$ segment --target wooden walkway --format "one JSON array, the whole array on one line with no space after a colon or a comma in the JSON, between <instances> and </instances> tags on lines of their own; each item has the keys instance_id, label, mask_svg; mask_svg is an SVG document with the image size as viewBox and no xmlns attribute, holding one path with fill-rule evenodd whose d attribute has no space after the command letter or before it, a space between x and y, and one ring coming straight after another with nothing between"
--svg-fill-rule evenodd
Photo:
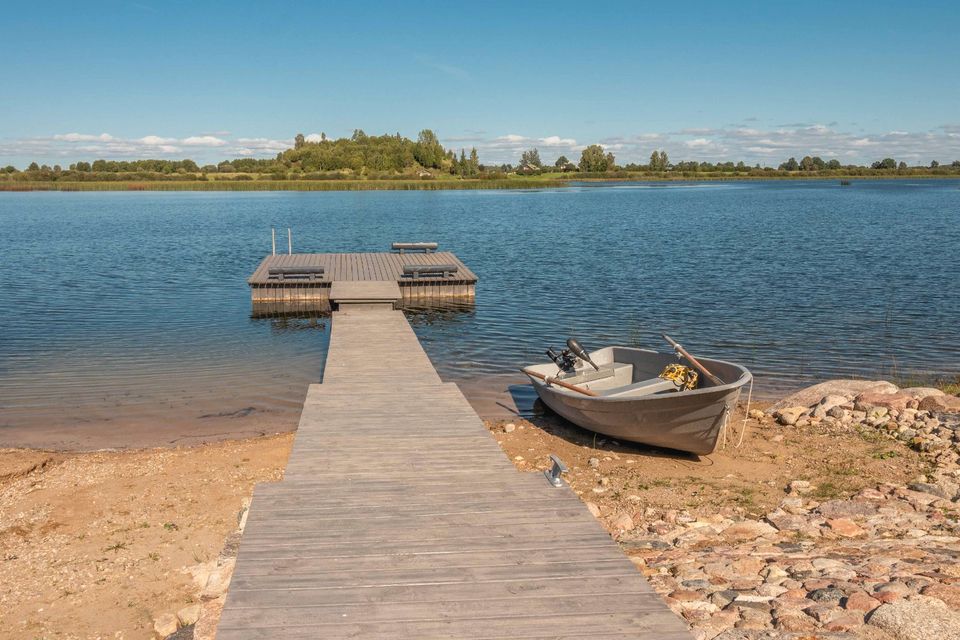
<instances>
[{"instance_id":1,"label":"wooden walkway","mask_svg":"<svg viewBox=\"0 0 960 640\"><path fill-rule=\"evenodd\" d=\"M518 473L455 385L441 381L402 313L387 304L343 304L335 314L323 384L310 385L283 482L257 485L217 637L221 640L292 638L609 638L690 639L690 634L569 488L552 488L541 474ZM345 300L358 293L345 289Z\"/></svg>"}]
</instances>

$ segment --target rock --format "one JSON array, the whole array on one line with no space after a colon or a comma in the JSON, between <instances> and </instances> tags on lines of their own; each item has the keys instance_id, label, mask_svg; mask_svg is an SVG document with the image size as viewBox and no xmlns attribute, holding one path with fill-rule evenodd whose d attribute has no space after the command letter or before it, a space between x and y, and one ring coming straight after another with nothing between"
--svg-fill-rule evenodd
<instances>
[{"instance_id":1,"label":"rock","mask_svg":"<svg viewBox=\"0 0 960 640\"><path fill-rule=\"evenodd\" d=\"M777 510L766 515L765 519L779 531L798 531L808 526L809 522L808 518L803 515L788 514L781 510Z\"/></svg>"},{"instance_id":2,"label":"rock","mask_svg":"<svg viewBox=\"0 0 960 640\"><path fill-rule=\"evenodd\" d=\"M763 420L767 417L766 413L760 410L752 409L748 412L748 416L753 419L759 420Z\"/></svg>"},{"instance_id":3,"label":"rock","mask_svg":"<svg viewBox=\"0 0 960 640\"><path fill-rule=\"evenodd\" d=\"M617 517L613 523L613 528L623 531L630 531L635 528L635 524L631 516L624 513Z\"/></svg>"},{"instance_id":4,"label":"rock","mask_svg":"<svg viewBox=\"0 0 960 640\"><path fill-rule=\"evenodd\" d=\"M810 605L804 609L807 614L822 624L826 624L845 613L835 602L825 602Z\"/></svg>"},{"instance_id":5,"label":"rock","mask_svg":"<svg viewBox=\"0 0 960 640\"><path fill-rule=\"evenodd\" d=\"M876 504L851 500L832 500L821 503L816 509L818 513L827 518L838 518L867 517L875 515L878 509Z\"/></svg>"},{"instance_id":6,"label":"rock","mask_svg":"<svg viewBox=\"0 0 960 640\"><path fill-rule=\"evenodd\" d=\"M864 411L870 411L876 409L881 409L903 411L916 399L906 394L896 393L888 393L866 392L857 396L854 402L854 409Z\"/></svg>"},{"instance_id":7,"label":"rock","mask_svg":"<svg viewBox=\"0 0 960 640\"><path fill-rule=\"evenodd\" d=\"M771 525L764 522L748 520L741 522L735 523L729 526L721 532L721 536L727 540L742 541L753 540L759 537L775 533L776 529Z\"/></svg>"},{"instance_id":8,"label":"rock","mask_svg":"<svg viewBox=\"0 0 960 640\"><path fill-rule=\"evenodd\" d=\"M949 492L946 488L936 484L921 482L912 482L907 485L910 490L925 493L949 500L952 500L956 492Z\"/></svg>"},{"instance_id":9,"label":"rock","mask_svg":"<svg viewBox=\"0 0 960 640\"><path fill-rule=\"evenodd\" d=\"M199 619L202 609L200 603L196 603L183 608L177 612L176 616L182 626L187 626L195 624Z\"/></svg>"},{"instance_id":10,"label":"rock","mask_svg":"<svg viewBox=\"0 0 960 640\"><path fill-rule=\"evenodd\" d=\"M776 416L780 424L786 426L791 426L796 424L800 418L800 416L809 410L805 407L793 406L782 409L777 412Z\"/></svg>"},{"instance_id":11,"label":"rock","mask_svg":"<svg viewBox=\"0 0 960 640\"><path fill-rule=\"evenodd\" d=\"M601 511L598 505L592 502L585 502L586 506L589 512L596 518L600 518Z\"/></svg>"},{"instance_id":12,"label":"rock","mask_svg":"<svg viewBox=\"0 0 960 640\"><path fill-rule=\"evenodd\" d=\"M712 593L709 597L710 601L717 606L722 609L724 608L734 601L739 594L739 592L732 590L723 590Z\"/></svg>"},{"instance_id":13,"label":"rock","mask_svg":"<svg viewBox=\"0 0 960 640\"><path fill-rule=\"evenodd\" d=\"M778 630L788 632L805 632L814 631L817 625L815 621L803 612L786 610L775 610L773 620L774 627Z\"/></svg>"},{"instance_id":14,"label":"rock","mask_svg":"<svg viewBox=\"0 0 960 640\"><path fill-rule=\"evenodd\" d=\"M600 462L599 458L593 457L591 457L588 462L589 466L592 468L596 469L600 467Z\"/></svg>"},{"instance_id":15,"label":"rock","mask_svg":"<svg viewBox=\"0 0 960 640\"><path fill-rule=\"evenodd\" d=\"M206 600L218 598L226 593L229 586L230 580L235 562L235 559L225 560L222 565L210 572L209 577L201 593L201 598Z\"/></svg>"},{"instance_id":16,"label":"rock","mask_svg":"<svg viewBox=\"0 0 960 640\"><path fill-rule=\"evenodd\" d=\"M801 480L794 480L789 483L788 488L789 493L794 493L802 495L810 492L813 488L809 481Z\"/></svg>"},{"instance_id":17,"label":"rock","mask_svg":"<svg viewBox=\"0 0 960 640\"><path fill-rule=\"evenodd\" d=\"M766 611L770 610L773 597L769 596L738 594L734 600L733 604L740 607L756 609Z\"/></svg>"},{"instance_id":18,"label":"rock","mask_svg":"<svg viewBox=\"0 0 960 640\"><path fill-rule=\"evenodd\" d=\"M818 417L822 418L828 416L835 409L839 409L839 415L833 413L832 417L840 418L843 414L842 405L848 404L849 400L846 396L833 394L823 397L815 407L813 413L814 417Z\"/></svg>"},{"instance_id":19,"label":"rock","mask_svg":"<svg viewBox=\"0 0 960 640\"><path fill-rule=\"evenodd\" d=\"M516 430L516 425L513 423L508 423L503 426L504 433L511 433Z\"/></svg>"},{"instance_id":20,"label":"rock","mask_svg":"<svg viewBox=\"0 0 960 640\"><path fill-rule=\"evenodd\" d=\"M936 598L942 601L951 608L960 610L960 587L940 584L934 584L924 587L920 592L926 596Z\"/></svg>"},{"instance_id":21,"label":"rock","mask_svg":"<svg viewBox=\"0 0 960 640\"><path fill-rule=\"evenodd\" d=\"M641 539L620 541L620 546L626 551L654 550L661 551L674 548L668 541L652 538L650 539Z\"/></svg>"},{"instance_id":22,"label":"rock","mask_svg":"<svg viewBox=\"0 0 960 640\"><path fill-rule=\"evenodd\" d=\"M858 613L845 613L834 618L824 625L825 630L836 633L849 632L864 625L864 617Z\"/></svg>"},{"instance_id":23,"label":"rock","mask_svg":"<svg viewBox=\"0 0 960 640\"><path fill-rule=\"evenodd\" d=\"M838 603L843 599L844 595L843 591L835 588L821 588L811 591L808 595L809 599L819 603Z\"/></svg>"},{"instance_id":24,"label":"rock","mask_svg":"<svg viewBox=\"0 0 960 640\"><path fill-rule=\"evenodd\" d=\"M163 639L177 632L178 628L178 621L176 616L170 613L166 613L157 617L154 621L153 627L155 635L159 638Z\"/></svg>"},{"instance_id":25,"label":"rock","mask_svg":"<svg viewBox=\"0 0 960 640\"><path fill-rule=\"evenodd\" d=\"M861 591L856 591L845 598L842 602L842 606L847 610L867 612L871 611L882 604L878 600Z\"/></svg>"},{"instance_id":26,"label":"rock","mask_svg":"<svg viewBox=\"0 0 960 640\"><path fill-rule=\"evenodd\" d=\"M947 395L942 391L936 388L922 387L911 387L900 389L899 393L908 395L915 399L920 400L930 396L940 396Z\"/></svg>"},{"instance_id":27,"label":"rock","mask_svg":"<svg viewBox=\"0 0 960 640\"><path fill-rule=\"evenodd\" d=\"M866 532L854 522L846 518L827 519L827 524L833 532L843 537L852 538L863 536Z\"/></svg>"},{"instance_id":28,"label":"rock","mask_svg":"<svg viewBox=\"0 0 960 640\"><path fill-rule=\"evenodd\" d=\"M941 600L923 596L915 596L914 598L880 606L869 616L868 623L885 631L898 640L960 640L960 613L952 611Z\"/></svg>"},{"instance_id":29,"label":"rock","mask_svg":"<svg viewBox=\"0 0 960 640\"><path fill-rule=\"evenodd\" d=\"M820 402L824 398L831 395L844 396L847 400L851 400L857 395L867 392L896 393L899 389L894 385L885 381L872 381L835 379L812 386L797 392L776 403L767 409L767 413L774 414L785 408L795 406L812 407Z\"/></svg>"},{"instance_id":30,"label":"rock","mask_svg":"<svg viewBox=\"0 0 960 640\"><path fill-rule=\"evenodd\" d=\"M947 413L960 413L960 397L945 395L939 396L929 396L922 399L919 404L919 410L940 414Z\"/></svg>"}]
</instances>

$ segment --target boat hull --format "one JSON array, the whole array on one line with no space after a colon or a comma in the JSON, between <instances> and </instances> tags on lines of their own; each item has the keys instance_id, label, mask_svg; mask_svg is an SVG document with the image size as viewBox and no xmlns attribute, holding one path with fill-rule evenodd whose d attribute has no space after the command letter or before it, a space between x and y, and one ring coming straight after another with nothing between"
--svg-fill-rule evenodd
<instances>
[{"instance_id":1,"label":"boat hull","mask_svg":"<svg viewBox=\"0 0 960 640\"><path fill-rule=\"evenodd\" d=\"M722 429L734 410L741 388L752 379L751 373L741 366L721 361L702 359L703 364L724 380L725 384L717 386L704 386L693 391L661 393L638 397L591 397L548 384L530 375L531 380L540 399L554 412L576 425L616 439L705 455L714 452ZM593 360L621 362L629 359L639 370L638 375L643 376L677 360L670 355L644 350L615 347L592 353ZM531 369L544 368L541 372L549 375L549 364ZM615 351L618 358L611 359L610 351Z\"/></svg>"}]
</instances>

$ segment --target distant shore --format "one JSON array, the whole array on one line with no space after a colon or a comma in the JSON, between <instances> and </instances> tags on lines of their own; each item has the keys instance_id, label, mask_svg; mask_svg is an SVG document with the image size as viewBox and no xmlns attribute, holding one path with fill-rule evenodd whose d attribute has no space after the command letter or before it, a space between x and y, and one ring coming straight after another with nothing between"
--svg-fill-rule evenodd
<instances>
[{"instance_id":1,"label":"distant shore","mask_svg":"<svg viewBox=\"0 0 960 640\"><path fill-rule=\"evenodd\" d=\"M235 180L228 179L206 180L125 180L68 182L54 181L40 181L0 182L0 192L73 191L292 191L444 190L535 189L567 187L574 183L585 182L593 184L635 182L664 182L811 181L850 182L935 179L960 181L960 176L931 174L849 176L841 175L739 175L735 174L665 175L634 174L605 176L585 175L544 174L539 176L521 176L502 179L444 179L428 180L416 179L366 180L362 179L314 180L265 180L257 179Z\"/></svg>"}]
</instances>

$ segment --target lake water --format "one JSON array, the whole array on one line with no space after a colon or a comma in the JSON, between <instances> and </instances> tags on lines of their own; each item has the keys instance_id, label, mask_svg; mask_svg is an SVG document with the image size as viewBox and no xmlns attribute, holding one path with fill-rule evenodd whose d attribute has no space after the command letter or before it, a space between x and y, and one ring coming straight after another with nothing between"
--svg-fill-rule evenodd
<instances>
[{"instance_id":1,"label":"lake water","mask_svg":"<svg viewBox=\"0 0 960 640\"><path fill-rule=\"evenodd\" d=\"M320 379L329 330L329 318L252 318L246 278L270 249L270 227L291 228L297 252L382 251L394 240L430 240L455 253L480 277L475 307L461 311L410 314L412 324L445 380L468 381L514 372L573 334L591 349L616 342L667 350L658 333L665 330L696 354L738 361L753 369L760 392L772 393L831 377L890 376L928 378L960 375L960 182L926 181L859 181L841 188L836 181L586 185L536 191L344 192L302 193L13 193L0 195L0 294L4 303L0 340L0 443L23 440L4 436L25 429L57 431L66 443L83 425L149 432L166 423L208 435L241 423L294 426L307 383Z\"/></svg>"}]
</instances>

